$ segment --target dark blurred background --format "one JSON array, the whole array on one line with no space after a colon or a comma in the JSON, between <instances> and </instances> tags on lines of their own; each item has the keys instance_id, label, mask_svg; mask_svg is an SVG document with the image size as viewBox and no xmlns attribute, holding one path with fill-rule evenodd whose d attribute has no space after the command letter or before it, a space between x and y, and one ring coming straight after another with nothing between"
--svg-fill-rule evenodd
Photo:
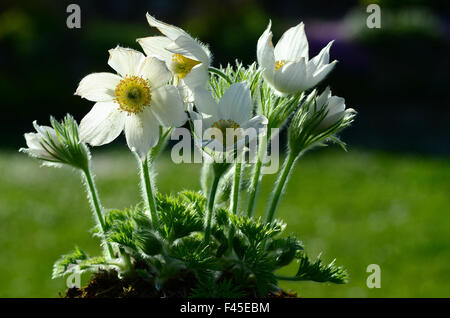
<instances>
[{"instance_id":1,"label":"dark blurred background","mask_svg":"<svg viewBox=\"0 0 450 318\"><path fill-rule=\"evenodd\" d=\"M0 9L0 78L1 136L0 147L17 148L23 145L22 133L32 130L31 122L36 119L39 123L46 124L50 113L59 119L67 112L72 113L79 121L90 109L92 103L73 95L80 79L91 72L110 71L107 63L108 49L120 45L140 49L134 39L157 33L146 22L145 15L147 11L164 21L180 26L209 45L214 55L214 66L238 60L251 64L256 58L256 42L271 18L273 22L274 42L288 28L304 20L312 56L316 54L329 40L336 39L330 56L340 61L335 70L320 86L331 85L333 92L346 98L348 106L358 110L359 114L353 128L344 132L344 139L352 145L365 148L445 155L450 153L449 127L450 113L448 105L450 72L449 51L449 12L448 1L405 0L367 1L302 1L210 0L172 1L158 0L114 1L54 1L46 0L24 1L1 0ZM72 2L81 6L81 29L66 28L66 6ZM378 3L381 8L382 29L369 29L366 25L368 3Z\"/></svg>"},{"instance_id":2,"label":"dark blurred background","mask_svg":"<svg viewBox=\"0 0 450 318\"><path fill-rule=\"evenodd\" d=\"M283 288L297 291L301 297L450 297L450 235L449 193L450 189L449 74L450 19L448 1L404 0L328 1L320 0L278 1L234 0L147 1L21 0L0 0L0 7L0 284L0 297L54 297L66 288L64 279L50 280L53 262L76 245L94 256L100 252L99 243L87 232L93 225L88 204L77 176L69 169L38 169L39 164L16 151L24 145L23 133L33 131L32 120L47 125L51 114L60 120L68 111L80 121L94 103L73 95L80 80L89 73L111 71L107 64L108 50L118 45L141 49L134 39L158 34L148 26L145 16L147 11L163 21L180 26L210 46L216 67L238 59L249 64L255 60L257 40L272 18L275 43L286 29L304 20L312 57L330 40L336 40L331 52L331 58L339 60L337 67L319 87L331 86L334 94L345 97L348 106L360 112L353 126L345 130L342 137L350 145L348 154L333 148L308 153L295 170L286 194L280 205L280 216L288 223L288 232L299 235L312 258L323 252L324 260L331 261L334 257L349 270L351 279L348 285L325 286L311 283L282 284ZM95 148L93 166L104 207L126 208L140 201L136 167L122 137L115 145ZM162 158L157 162L157 186L162 193L173 193L182 189L199 189L199 165L175 164ZM382 269L382 289L370 289L366 287L367 264L379 264ZM378 3L381 8L381 29L369 29L366 24L368 3ZM68 29L66 8L72 1L81 7L81 29ZM257 210L261 215L275 180L275 174L263 179ZM294 264L280 274L291 275L296 269Z\"/></svg>"}]
</instances>

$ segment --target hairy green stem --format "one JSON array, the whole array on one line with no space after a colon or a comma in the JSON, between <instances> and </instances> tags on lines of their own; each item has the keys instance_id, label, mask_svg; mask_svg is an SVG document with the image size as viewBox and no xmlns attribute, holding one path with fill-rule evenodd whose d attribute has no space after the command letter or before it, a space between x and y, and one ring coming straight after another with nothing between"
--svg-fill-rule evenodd
<instances>
[{"instance_id":1,"label":"hairy green stem","mask_svg":"<svg viewBox=\"0 0 450 318\"><path fill-rule=\"evenodd\" d=\"M290 151L287 158L286 158L281 172L276 182L274 190L273 189L271 200L268 207L266 214L265 221L269 223L272 222L279 202L284 189L287 183L289 175L293 167L297 157L297 153Z\"/></svg>"},{"instance_id":2,"label":"hairy green stem","mask_svg":"<svg viewBox=\"0 0 450 318\"><path fill-rule=\"evenodd\" d=\"M259 190L259 186L261 179L261 174L262 162L266 152L267 148L267 140L269 137L270 138L268 134L267 138L262 137L259 146L257 160L254 168L253 175L250 186L249 191L248 203L247 208L247 216L252 217L254 213L256 198Z\"/></svg>"},{"instance_id":3,"label":"hairy green stem","mask_svg":"<svg viewBox=\"0 0 450 318\"><path fill-rule=\"evenodd\" d=\"M99 198L95 184L89 168L85 168L83 171L87 186L91 199L93 209L96 214L97 220L100 226L102 231L102 235L106 245L106 247L111 258L114 258L114 253L111 245L107 242L105 237L106 227L102 212L102 210Z\"/></svg>"},{"instance_id":4,"label":"hairy green stem","mask_svg":"<svg viewBox=\"0 0 450 318\"><path fill-rule=\"evenodd\" d=\"M240 189L241 171L242 165L240 161L239 162L240 158L235 159L237 160L235 166L235 171L233 184L231 200L230 205L230 210L235 216L237 213L238 200ZM229 242L229 249L232 249L232 244L235 233L235 228L231 227L228 240Z\"/></svg>"},{"instance_id":5,"label":"hairy green stem","mask_svg":"<svg viewBox=\"0 0 450 318\"><path fill-rule=\"evenodd\" d=\"M234 178L233 182L232 193L230 204L230 210L233 214L237 214L238 201L239 195L240 186L241 174L241 162L239 162L240 158L237 158L236 160L235 167Z\"/></svg>"},{"instance_id":6,"label":"hairy green stem","mask_svg":"<svg viewBox=\"0 0 450 318\"><path fill-rule=\"evenodd\" d=\"M214 206L215 197L217 190L220 178L220 176L216 172L214 176L213 182L210 189L207 203L207 207L205 225L205 235L204 240L206 243L209 242L211 233L211 228L212 218Z\"/></svg>"},{"instance_id":7,"label":"hairy green stem","mask_svg":"<svg viewBox=\"0 0 450 318\"><path fill-rule=\"evenodd\" d=\"M143 195L147 208L150 212L151 219L153 227L153 229L157 229L159 226L159 222L158 217L152 185L150 178L149 165L149 160L147 155L144 160L138 159L141 165L141 177L143 186L145 191L145 195Z\"/></svg>"}]
</instances>

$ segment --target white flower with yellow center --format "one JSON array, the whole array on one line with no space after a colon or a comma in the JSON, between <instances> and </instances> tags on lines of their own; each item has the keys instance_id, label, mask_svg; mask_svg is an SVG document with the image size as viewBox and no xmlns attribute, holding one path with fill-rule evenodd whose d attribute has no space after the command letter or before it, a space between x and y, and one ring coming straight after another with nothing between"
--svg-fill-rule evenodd
<instances>
[{"instance_id":1,"label":"white flower with yellow center","mask_svg":"<svg viewBox=\"0 0 450 318\"><path fill-rule=\"evenodd\" d=\"M195 134L201 137L202 145L219 152L226 152L235 149L240 149L244 146L246 141L250 141L258 136L267 125L267 121L266 117L259 115L251 118L252 112L252 101L249 89L245 83L234 83L227 89L218 104L212 97L209 91L202 87L198 87L195 92L195 104L200 113L190 112L191 116L194 121L194 127L197 128L195 120L201 120L201 131L196 130Z\"/></svg>"},{"instance_id":2,"label":"white flower with yellow center","mask_svg":"<svg viewBox=\"0 0 450 318\"><path fill-rule=\"evenodd\" d=\"M180 87L185 98L192 102L192 94L197 86L203 86L208 81L209 77L208 69L210 65L211 55L207 47L192 37L186 32L178 27L167 24L156 19L147 13L146 17L150 26L157 28L164 36L154 36L137 39L147 56L154 56L166 62L167 67L170 69L174 76L174 83Z\"/></svg>"},{"instance_id":3,"label":"white flower with yellow center","mask_svg":"<svg viewBox=\"0 0 450 318\"><path fill-rule=\"evenodd\" d=\"M118 47L109 51L110 55L108 63L118 74L108 73L93 73L82 79L75 94L92 101L96 102L92 109L83 119L80 124L80 140L94 146L98 146L109 143L115 139L124 130L128 146L133 151L137 152L141 157L145 156L149 149L157 144L159 137L159 126L176 127L183 125L187 119L182 100L176 87L168 84L171 74L163 62L153 57L146 57L140 52L130 49Z\"/></svg>"},{"instance_id":4,"label":"white flower with yellow center","mask_svg":"<svg viewBox=\"0 0 450 318\"><path fill-rule=\"evenodd\" d=\"M272 41L271 21L267 28L258 40L257 47L257 57L258 63L263 70L263 77L272 87L282 95L300 92L311 88L315 86L326 77L329 72L333 69L337 61L329 62L329 51L333 41L329 42L327 46L322 49L318 55L309 60L309 47L303 23L289 29L284 33L274 48Z\"/></svg>"}]
</instances>

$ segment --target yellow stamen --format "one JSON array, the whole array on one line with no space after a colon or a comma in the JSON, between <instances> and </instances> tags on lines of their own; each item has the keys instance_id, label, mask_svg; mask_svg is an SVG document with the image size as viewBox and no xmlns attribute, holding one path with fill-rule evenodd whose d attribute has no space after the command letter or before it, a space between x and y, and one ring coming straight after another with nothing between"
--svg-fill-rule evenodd
<instances>
[{"instance_id":1,"label":"yellow stamen","mask_svg":"<svg viewBox=\"0 0 450 318\"><path fill-rule=\"evenodd\" d=\"M237 142L238 140L242 138L242 134L240 125L232 120L226 120L222 119L213 123L211 128L219 129L221 133L217 136L214 136L214 138L226 146L230 146Z\"/></svg>"},{"instance_id":2,"label":"yellow stamen","mask_svg":"<svg viewBox=\"0 0 450 318\"><path fill-rule=\"evenodd\" d=\"M286 60L279 60L281 61L276 61L275 64L275 71L277 71L283 66L286 64Z\"/></svg>"},{"instance_id":3,"label":"yellow stamen","mask_svg":"<svg viewBox=\"0 0 450 318\"><path fill-rule=\"evenodd\" d=\"M115 101L119 104L119 108L124 111L128 112L129 114L134 113L134 114L142 112L145 106L149 106L151 99L150 85L149 82L141 77L135 76L127 76L123 79L122 79L116 87L115 92Z\"/></svg>"},{"instance_id":4,"label":"yellow stamen","mask_svg":"<svg viewBox=\"0 0 450 318\"><path fill-rule=\"evenodd\" d=\"M175 75L176 79L180 80L187 76L192 69L192 68L201 63L202 62L192 59L188 58L180 54L174 54L172 57L172 70Z\"/></svg>"}]
</instances>

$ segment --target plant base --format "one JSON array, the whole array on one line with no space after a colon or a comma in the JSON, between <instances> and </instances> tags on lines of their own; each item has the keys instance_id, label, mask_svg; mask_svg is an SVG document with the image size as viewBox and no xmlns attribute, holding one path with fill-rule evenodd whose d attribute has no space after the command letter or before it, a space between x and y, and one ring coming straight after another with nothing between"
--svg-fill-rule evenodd
<instances>
[{"instance_id":1,"label":"plant base","mask_svg":"<svg viewBox=\"0 0 450 318\"><path fill-rule=\"evenodd\" d=\"M196 279L191 273L187 272L172 281L167 283L165 288L158 291L148 282L138 276L132 278L120 279L115 271L101 271L93 276L87 286L79 288L69 288L66 292L65 298L187 298L191 289L196 284ZM268 294L266 298L297 298L297 294L284 291L280 289L278 292ZM248 298L255 298L256 292L250 290L246 296Z\"/></svg>"}]
</instances>

